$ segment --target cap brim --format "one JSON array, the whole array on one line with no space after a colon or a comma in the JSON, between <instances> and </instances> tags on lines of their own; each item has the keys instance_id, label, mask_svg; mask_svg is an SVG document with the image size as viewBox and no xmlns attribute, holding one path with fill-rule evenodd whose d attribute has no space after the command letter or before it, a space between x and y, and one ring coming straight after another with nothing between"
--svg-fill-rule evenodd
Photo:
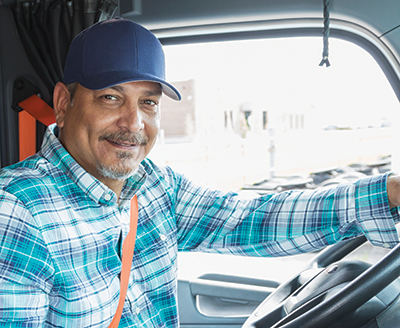
<instances>
[{"instance_id":1,"label":"cap brim","mask_svg":"<svg viewBox=\"0 0 400 328\"><path fill-rule=\"evenodd\" d=\"M68 83L77 82L83 86L88 89L95 90L105 89L116 85L128 82L142 81L159 83L161 85L163 93L170 98L177 101L181 101L181 96L178 90L171 84L157 77L153 76L149 74L139 74L136 72L130 72L126 71L120 72L116 72L114 71L101 74L87 78L83 78L77 81L64 81L64 83Z\"/></svg>"}]
</instances>

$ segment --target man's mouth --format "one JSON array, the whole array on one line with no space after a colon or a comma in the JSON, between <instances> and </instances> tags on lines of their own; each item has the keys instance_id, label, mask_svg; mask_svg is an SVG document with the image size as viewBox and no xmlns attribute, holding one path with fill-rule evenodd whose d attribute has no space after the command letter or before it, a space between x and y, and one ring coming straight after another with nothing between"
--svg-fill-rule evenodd
<instances>
[{"instance_id":1,"label":"man's mouth","mask_svg":"<svg viewBox=\"0 0 400 328\"><path fill-rule=\"evenodd\" d=\"M130 149L140 146L143 146L147 144L148 140L144 137L138 133L132 133L132 134L125 132L116 132L112 133L108 133L104 135L102 135L99 139L100 141L104 140L107 141L114 146L121 148Z\"/></svg>"},{"instance_id":2,"label":"man's mouth","mask_svg":"<svg viewBox=\"0 0 400 328\"><path fill-rule=\"evenodd\" d=\"M135 143L126 143L118 141L110 140L106 140L113 144L124 147L134 147L138 145Z\"/></svg>"}]
</instances>

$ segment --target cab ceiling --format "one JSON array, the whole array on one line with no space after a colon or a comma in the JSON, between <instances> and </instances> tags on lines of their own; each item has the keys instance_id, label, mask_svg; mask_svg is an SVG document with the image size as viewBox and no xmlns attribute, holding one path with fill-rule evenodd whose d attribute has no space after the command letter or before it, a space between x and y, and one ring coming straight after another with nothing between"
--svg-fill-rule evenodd
<instances>
[{"instance_id":1,"label":"cab ceiling","mask_svg":"<svg viewBox=\"0 0 400 328\"><path fill-rule=\"evenodd\" d=\"M122 5L124 1L128 1L130 6L133 10L129 12L122 12L121 16L135 21L144 25L150 29L159 29L226 23L301 18L323 18L323 0L231 0L227 1L213 0L120 0ZM343 20L363 26L379 37L391 31L400 25L400 0L330 0L330 17L334 19Z\"/></svg>"}]
</instances>

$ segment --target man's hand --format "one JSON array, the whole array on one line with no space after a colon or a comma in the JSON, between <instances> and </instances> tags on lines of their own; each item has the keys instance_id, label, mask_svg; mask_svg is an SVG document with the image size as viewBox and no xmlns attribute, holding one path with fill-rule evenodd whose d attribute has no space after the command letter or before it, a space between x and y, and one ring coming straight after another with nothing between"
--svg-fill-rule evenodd
<instances>
[{"instance_id":1,"label":"man's hand","mask_svg":"<svg viewBox=\"0 0 400 328\"><path fill-rule=\"evenodd\" d=\"M400 206L400 176L396 175L391 175L388 177L387 184L387 194L390 208Z\"/></svg>"}]
</instances>

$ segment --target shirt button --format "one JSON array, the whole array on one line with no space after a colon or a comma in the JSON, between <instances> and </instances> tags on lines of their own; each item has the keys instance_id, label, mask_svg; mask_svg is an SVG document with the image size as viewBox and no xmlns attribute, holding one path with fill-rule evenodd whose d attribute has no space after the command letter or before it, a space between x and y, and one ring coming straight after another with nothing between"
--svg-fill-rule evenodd
<instances>
[{"instance_id":1,"label":"shirt button","mask_svg":"<svg viewBox=\"0 0 400 328\"><path fill-rule=\"evenodd\" d=\"M388 243L384 243L382 246L385 248L390 248L390 244Z\"/></svg>"},{"instance_id":2,"label":"shirt button","mask_svg":"<svg viewBox=\"0 0 400 328\"><path fill-rule=\"evenodd\" d=\"M164 241L168 238L166 236L162 234L161 236L160 234L160 238L163 242Z\"/></svg>"},{"instance_id":3,"label":"shirt button","mask_svg":"<svg viewBox=\"0 0 400 328\"><path fill-rule=\"evenodd\" d=\"M109 194L106 194L104 197L105 200L108 201L113 197Z\"/></svg>"},{"instance_id":4,"label":"shirt button","mask_svg":"<svg viewBox=\"0 0 400 328\"><path fill-rule=\"evenodd\" d=\"M140 311L139 307L136 307L135 312L138 316L139 315Z\"/></svg>"}]
</instances>

